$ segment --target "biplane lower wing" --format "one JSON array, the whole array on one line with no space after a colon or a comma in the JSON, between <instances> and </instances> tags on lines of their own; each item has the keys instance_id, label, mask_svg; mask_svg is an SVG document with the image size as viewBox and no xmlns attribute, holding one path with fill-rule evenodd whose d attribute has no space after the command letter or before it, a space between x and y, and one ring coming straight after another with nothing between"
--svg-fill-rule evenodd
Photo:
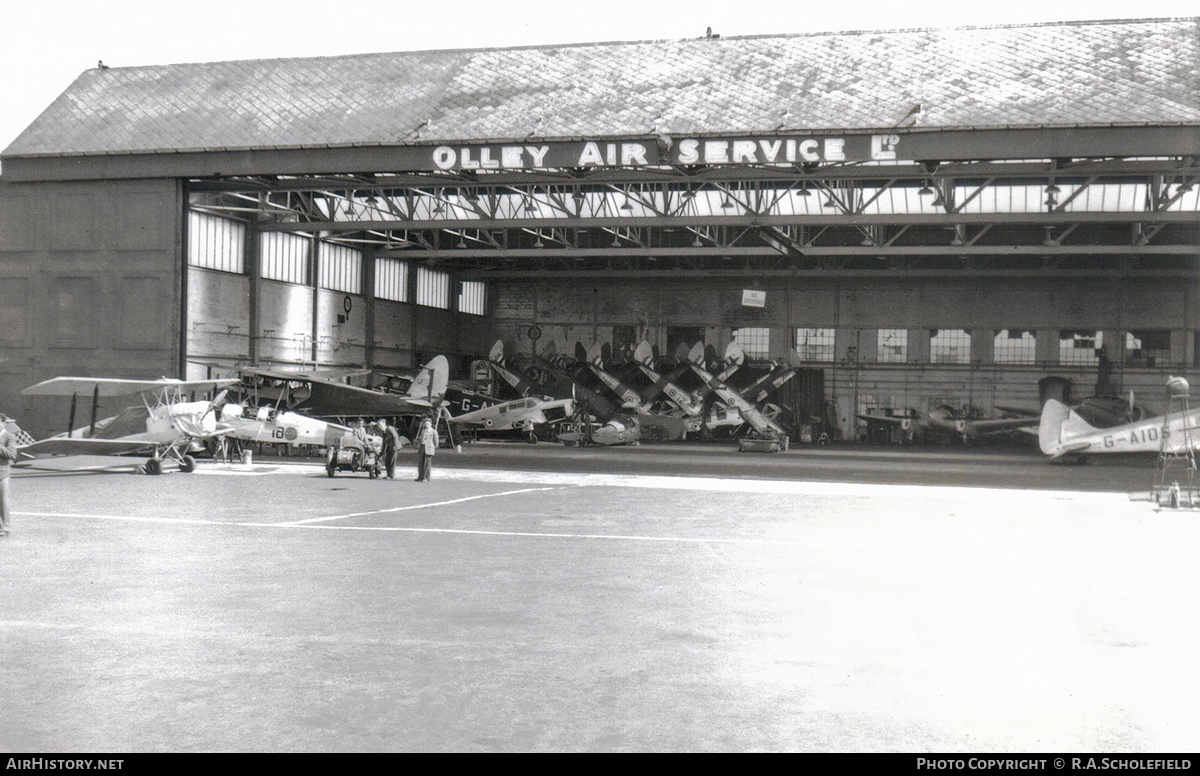
<instances>
[{"instance_id":1,"label":"biplane lower wing","mask_svg":"<svg viewBox=\"0 0 1200 776\"><path fill-rule=\"evenodd\" d=\"M127 440L84 438L64 438L45 439L19 448L19 453L24 456L33 457L51 455L114 455L131 454L156 450L155 442L142 440L137 441Z\"/></svg>"}]
</instances>

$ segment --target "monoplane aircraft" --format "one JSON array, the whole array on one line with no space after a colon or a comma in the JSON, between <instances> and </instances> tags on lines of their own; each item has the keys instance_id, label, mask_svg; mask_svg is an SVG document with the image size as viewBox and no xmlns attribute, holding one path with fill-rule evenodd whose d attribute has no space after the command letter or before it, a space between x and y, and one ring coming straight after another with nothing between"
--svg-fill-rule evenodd
<instances>
[{"instance_id":1,"label":"monoplane aircraft","mask_svg":"<svg viewBox=\"0 0 1200 776\"><path fill-rule=\"evenodd\" d=\"M862 414L855 416L869 423L878 423L900 428L906 441L914 441L930 435L969 443L982 437L1005 433L1036 426L1036 418L1027 417L982 419L971 417L970 413L945 405L937 405L921 416L889 416Z\"/></svg>"},{"instance_id":2,"label":"monoplane aircraft","mask_svg":"<svg viewBox=\"0 0 1200 776\"><path fill-rule=\"evenodd\" d=\"M224 392L210 401L184 401L185 393L226 388L237 383L235 379L185 381L167 378L152 380L80 377L56 377L25 388L22 395L72 396L67 432L18 448L23 455L33 457L48 455L119 455L146 452L151 455L142 468L147 474L160 474L164 460L175 460L182 472L192 472L196 461L190 454L194 446L206 440L231 433L233 429L217 421L217 411L224 396ZM143 403L127 409L115 416L97 420L99 398L140 395ZM92 394L91 420L87 426L74 428L77 400L79 394Z\"/></svg>"},{"instance_id":3,"label":"monoplane aircraft","mask_svg":"<svg viewBox=\"0 0 1200 776\"><path fill-rule=\"evenodd\" d=\"M259 402L270 401L288 410L299 411L315 417L391 417L426 414L440 405L447 388L449 367L446 357L438 355L422 367L404 393L393 393L350 385L315 373L249 368L242 368L243 384L252 391Z\"/></svg>"},{"instance_id":4,"label":"monoplane aircraft","mask_svg":"<svg viewBox=\"0 0 1200 776\"><path fill-rule=\"evenodd\" d=\"M1200 409L1185 412L1180 411L1107 428L1098 428L1089 423L1072 408L1055 399L1049 399L1043 408L1038 429L1039 446L1043 453L1058 458L1068 454L1157 453L1178 454L1200 450ZM1173 396L1186 396L1189 389L1187 381L1180 377L1172 377L1167 384Z\"/></svg>"},{"instance_id":5,"label":"monoplane aircraft","mask_svg":"<svg viewBox=\"0 0 1200 776\"><path fill-rule=\"evenodd\" d=\"M468 441L480 432L519 432L530 443L535 444L539 441L538 428L563 422L574 413L573 401L569 399L546 399L529 396L507 401L503 401L466 391L456 392L452 390L447 396L447 413L452 403L455 410L461 410L458 415L448 414L447 420L452 426L468 432L466 437Z\"/></svg>"}]
</instances>

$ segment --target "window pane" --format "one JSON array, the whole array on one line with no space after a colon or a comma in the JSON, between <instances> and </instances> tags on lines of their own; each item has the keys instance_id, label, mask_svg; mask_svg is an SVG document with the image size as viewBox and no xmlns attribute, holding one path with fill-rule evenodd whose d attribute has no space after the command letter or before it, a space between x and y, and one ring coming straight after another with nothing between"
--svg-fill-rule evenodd
<instances>
[{"instance_id":1,"label":"window pane","mask_svg":"<svg viewBox=\"0 0 1200 776\"><path fill-rule=\"evenodd\" d=\"M881 363L903 363L907 361L907 343L908 329L880 329L878 333L877 348L877 361Z\"/></svg>"},{"instance_id":2,"label":"window pane","mask_svg":"<svg viewBox=\"0 0 1200 776\"><path fill-rule=\"evenodd\" d=\"M190 212L188 218L188 263L192 266L240 274L245 272L244 250L245 226L238 222L205 214Z\"/></svg>"},{"instance_id":3,"label":"window pane","mask_svg":"<svg viewBox=\"0 0 1200 776\"><path fill-rule=\"evenodd\" d=\"M744 351L748 359L765 360L769 358L769 339L770 329L765 327L743 327L732 329L732 338Z\"/></svg>"},{"instance_id":4,"label":"window pane","mask_svg":"<svg viewBox=\"0 0 1200 776\"><path fill-rule=\"evenodd\" d=\"M377 298L400 302L407 302L408 278L408 262L393 258L380 257L375 259L375 294Z\"/></svg>"},{"instance_id":5,"label":"window pane","mask_svg":"<svg viewBox=\"0 0 1200 776\"><path fill-rule=\"evenodd\" d=\"M1164 330L1131 330L1126 333L1126 354L1128 363L1132 366L1152 367L1156 365L1163 365L1170 362L1170 331Z\"/></svg>"},{"instance_id":6,"label":"window pane","mask_svg":"<svg viewBox=\"0 0 1200 776\"><path fill-rule=\"evenodd\" d=\"M260 235L260 254L261 274L263 278L299 284L307 284L308 275L307 270L311 242L309 237L279 232L267 232Z\"/></svg>"},{"instance_id":7,"label":"window pane","mask_svg":"<svg viewBox=\"0 0 1200 776\"><path fill-rule=\"evenodd\" d=\"M1101 331L1095 330L1062 330L1059 335L1059 363L1070 365L1096 365L1098 361L1098 351L1103 347L1103 335Z\"/></svg>"},{"instance_id":8,"label":"window pane","mask_svg":"<svg viewBox=\"0 0 1200 776\"><path fill-rule=\"evenodd\" d=\"M319 246L320 252L320 286L327 289L357 294L361 292L362 251L330 243L320 242Z\"/></svg>"},{"instance_id":9,"label":"window pane","mask_svg":"<svg viewBox=\"0 0 1200 776\"><path fill-rule=\"evenodd\" d=\"M1036 360L1036 332L1029 330L1006 329L995 331L994 346L994 362L1001 363L1033 364Z\"/></svg>"},{"instance_id":10,"label":"window pane","mask_svg":"<svg viewBox=\"0 0 1200 776\"><path fill-rule=\"evenodd\" d=\"M418 267L417 278L417 304L444 309L449 309L449 273L430 269L423 267Z\"/></svg>"},{"instance_id":11,"label":"window pane","mask_svg":"<svg viewBox=\"0 0 1200 776\"><path fill-rule=\"evenodd\" d=\"M486 283L482 281L462 281L459 285L458 311L464 313L478 315L484 315L485 311Z\"/></svg>"},{"instance_id":12,"label":"window pane","mask_svg":"<svg viewBox=\"0 0 1200 776\"><path fill-rule=\"evenodd\" d=\"M971 355L971 336L969 331L961 329L931 329L930 334L930 363L969 363Z\"/></svg>"},{"instance_id":13,"label":"window pane","mask_svg":"<svg viewBox=\"0 0 1200 776\"><path fill-rule=\"evenodd\" d=\"M801 361L834 362L834 354L835 330L831 328L796 328L795 350Z\"/></svg>"}]
</instances>

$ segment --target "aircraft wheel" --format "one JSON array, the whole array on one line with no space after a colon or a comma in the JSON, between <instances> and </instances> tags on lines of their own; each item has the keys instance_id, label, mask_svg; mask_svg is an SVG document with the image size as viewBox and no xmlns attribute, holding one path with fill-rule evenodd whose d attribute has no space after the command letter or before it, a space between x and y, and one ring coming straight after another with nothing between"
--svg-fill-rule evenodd
<instances>
[{"instance_id":1,"label":"aircraft wheel","mask_svg":"<svg viewBox=\"0 0 1200 776\"><path fill-rule=\"evenodd\" d=\"M330 479L334 477L337 469L335 461L331 457L327 463L326 467L327 475Z\"/></svg>"},{"instance_id":2,"label":"aircraft wheel","mask_svg":"<svg viewBox=\"0 0 1200 776\"><path fill-rule=\"evenodd\" d=\"M537 444L539 441L538 436L534 433L531 432L526 439L529 444Z\"/></svg>"},{"instance_id":3,"label":"aircraft wheel","mask_svg":"<svg viewBox=\"0 0 1200 776\"><path fill-rule=\"evenodd\" d=\"M196 461L191 455L186 455L181 459L180 466L180 471L186 473L194 472L196 468Z\"/></svg>"},{"instance_id":4,"label":"aircraft wheel","mask_svg":"<svg viewBox=\"0 0 1200 776\"><path fill-rule=\"evenodd\" d=\"M157 458L151 458L144 465L145 472L150 475L156 475L160 474L162 470L161 465L161 460Z\"/></svg>"},{"instance_id":5,"label":"aircraft wheel","mask_svg":"<svg viewBox=\"0 0 1200 776\"><path fill-rule=\"evenodd\" d=\"M378 477L379 473L378 469L374 467L370 467L368 473L370 479L375 479Z\"/></svg>"}]
</instances>

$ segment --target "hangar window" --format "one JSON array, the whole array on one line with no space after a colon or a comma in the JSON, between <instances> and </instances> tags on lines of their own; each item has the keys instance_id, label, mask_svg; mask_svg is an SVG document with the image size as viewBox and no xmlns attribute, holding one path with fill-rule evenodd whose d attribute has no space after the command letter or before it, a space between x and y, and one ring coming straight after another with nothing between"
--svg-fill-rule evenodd
<instances>
[{"instance_id":1,"label":"hangar window","mask_svg":"<svg viewBox=\"0 0 1200 776\"><path fill-rule=\"evenodd\" d=\"M834 362L835 329L829 328L796 328L795 333L795 342L794 349L801 361Z\"/></svg>"},{"instance_id":2,"label":"hangar window","mask_svg":"<svg viewBox=\"0 0 1200 776\"><path fill-rule=\"evenodd\" d=\"M1103 347L1103 332L1096 330L1064 330L1059 332L1059 363L1066 365L1096 365L1099 361L1098 356Z\"/></svg>"},{"instance_id":3,"label":"hangar window","mask_svg":"<svg viewBox=\"0 0 1200 776\"><path fill-rule=\"evenodd\" d=\"M878 333L877 346L877 361L881 363L903 363L907 361L907 341L908 333L907 329L879 329Z\"/></svg>"},{"instance_id":4,"label":"hangar window","mask_svg":"<svg viewBox=\"0 0 1200 776\"><path fill-rule=\"evenodd\" d=\"M1170 359L1171 338L1169 330L1131 330L1126 333L1126 353L1129 364L1135 367L1151 367L1168 363Z\"/></svg>"},{"instance_id":5,"label":"hangar window","mask_svg":"<svg viewBox=\"0 0 1200 776\"><path fill-rule=\"evenodd\" d=\"M245 226L232 220L190 211L188 219L188 263L192 266L240 274L245 273L245 258L244 254Z\"/></svg>"},{"instance_id":6,"label":"hangar window","mask_svg":"<svg viewBox=\"0 0 1200 776\"><path fill-rule=\"evenodd\" d=\"M363 256L361 251L335 244L322 242L318 244L320 249L319 280L320 287L332 290L355 294L362 293L362 262Z\"/></svg>"},{"instance_id":7,"label":"hangar window","mask_svg":"<svg viewBox=\"0 0 1200 776\"><path fill-rule=\"evenodd\" d=\"M459 312L476 315L485 315L486 283L483 281L463 281L459 283L458 308Z\"/></svg>"},{"instance_id":8,"label":"hangar window","mask_svg":"<svg viewBox=\"0 0 1200 776\"><path fill-rule=\"evenodd\" d=\"M744 351L748 359L755 360L765 360L769 358L769 341L770 329L766 327L743 327L732 329L732 338Z\"/></svg>"},{"instance_id":9,"label":"hangar window","mask_svg":"<svg viewBox=\"0 0 1200 776\"><path fill-rule=\"evenodd\" d=\"M1036 360L1036 333L1031 330L1006 329L995 331L994 346L994 363L1033 364Z\"/></svg>"},{"instance_id":10,"label":"hangar window","mask_svg":"<svg viewBox=\"0 0 1200 776\"><path fill-rule=\"evenodd\" d=\"M261 235L260 248L261 274L263 278L298 284L307 284L309 257L311 246L311 237L280 232L266 232Z\"/></svg>"},{"instance_id":11,"label":"hangar window","mask_svg":"<svg viewBox=\"0 0 1200 776\"><path fill-rule=\"evenodd\" d=\"M449 273L420 266L417 269L417 296L416 301L418 305L433 307L443 309L449 309Z\"/></svg>"},{"instance_id":12,"label":"hangar window","mask_svg":"<svg viewBox=\"0 0 1200 776\"><path fill-rule=\"evenodd\" d=\"M393 258L380 257L375 259L375 286L374 293L377 298L399 302L408 302L408 262Z\"/></svg>"},{"instance_id":13,"label":"hangar window","mask_svg":"<svg viewBox=\"0 0 1200 776\"><path fill-rule=\"evenodd\" d=\"M636 340L637 332L637 327L629 325L613 325L613 353L631 355L638 344Z\"/></svg>"},{"instance_id":14,"label":"hangar window","mask_svg":"<svg viewBox=\"0 0 1200 776\"><path fill-rule=\"evenodd\" d=\"M969 331L962 329L930 329L930 363L969 363L971 356L971 335Z\"/></svg>"}]
</instances>

